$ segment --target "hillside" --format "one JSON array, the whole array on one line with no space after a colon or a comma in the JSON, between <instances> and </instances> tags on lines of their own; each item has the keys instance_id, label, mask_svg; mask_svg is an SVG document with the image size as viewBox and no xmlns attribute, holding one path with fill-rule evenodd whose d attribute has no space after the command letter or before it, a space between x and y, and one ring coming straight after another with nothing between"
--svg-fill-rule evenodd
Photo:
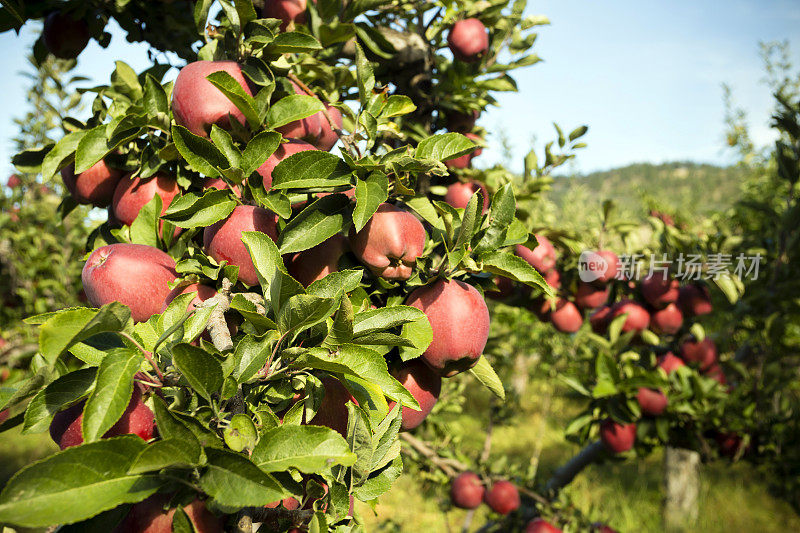
<instances>
[{"instance_id":1,"label":"hillside","mask_svg":"<svg viewBox=\"0 0 800 533\"><path fill-rule=\"evenodd\" d=\"M667 211L680 210L697 216L724 209L732 204L739 196L739 189L745 174L743 170L736 167L725 167L687 162L674 162L661 164L638 163L615 169L582 175L556 177L550 197L556 204L577 197L590 203L586 208L592 210L592 203L600 204L607 199L613 199L622 210L630 213L641 212L643 205Z\"/></svg>"}]
</instances>

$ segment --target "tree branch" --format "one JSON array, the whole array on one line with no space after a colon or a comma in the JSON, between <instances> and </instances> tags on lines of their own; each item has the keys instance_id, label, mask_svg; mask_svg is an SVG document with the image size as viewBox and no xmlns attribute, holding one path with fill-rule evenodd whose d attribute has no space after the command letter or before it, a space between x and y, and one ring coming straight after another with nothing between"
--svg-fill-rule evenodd
<instances>
[{"instance_id":1,"label":"tree branch","mask_svg":"<svg viewBox=\"0 0 800 533\"><path fill-rule=\"evenodd\" d=\"M230 306L230 293L232 286L230 280L224 279L222 287L216 295L199 304L198 307L214 307L208 321L207 328L212 341L216 349L222 352L233 349L233 345L229 328L224 315Z\"/></svg>"},{"instance_id":2,"label":"tree branch","mask_svg":"<svg viewBox=\"0 0 800 533\"><path fill-rule=\"evenodd\" d=\"M569 461L557 469L545 486L546 492L557 492L568 484L585 468L589 465L597 461L604 452L605 454L605 448L601 441L596 441L587 446Z\"/></svg>"}]
</instances>

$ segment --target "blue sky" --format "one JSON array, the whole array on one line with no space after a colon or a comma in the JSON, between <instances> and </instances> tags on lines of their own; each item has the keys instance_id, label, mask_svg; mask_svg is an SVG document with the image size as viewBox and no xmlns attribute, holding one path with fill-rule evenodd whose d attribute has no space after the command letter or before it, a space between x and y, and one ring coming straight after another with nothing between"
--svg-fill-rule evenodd
<instances>
[{"instance_id":1,"label":"blue sky","mask_svg":"<svg viewBox=\"0 0 800 533\"><path fill-rule=\"evenodd\" d=\"M535 50L545 61L516 74L520 92L500 94L500 108L487 112L479 122L491 132L504 130L512 140L516 156L513 166L518 169L534 135L540 145L553 137L553 120L569 130L581 124L589 124L588 148L582 151L570 170L588 172L643 161L691 160L724 164L732 161L732 154L724 149L722 82L732 85L735 101L749 113L752 137L762 145L772 140L768 126L771 103L769 91L762 82L764 73L757 42L789 39L793 45L792 60L800 66L800 3L796 0L606 0L542 0L529 2L528 14L545 14L553 23L540 29ZM10 173L11 139L15 132L12 118L21 115L26 106L24 80L16 74L26 68L25 57L39 29L30 23L17 38L11 31L0 35L0 68L6 75L0 81L3 103L0 112L0 179ZM117 58L122 58L138 71L147 66L146 46L127 43L117 29L108 50L91 43L82 55L76 72L105 83ZM497 137L489 137L482 164L491 164L500 158Z\"/></svg>"}]
</instances>

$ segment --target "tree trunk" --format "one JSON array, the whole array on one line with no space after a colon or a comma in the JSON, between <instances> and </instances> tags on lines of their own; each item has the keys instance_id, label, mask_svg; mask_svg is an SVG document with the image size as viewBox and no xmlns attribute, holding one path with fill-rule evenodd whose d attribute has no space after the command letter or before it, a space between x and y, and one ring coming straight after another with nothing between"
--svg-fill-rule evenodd
<instances>
[{"instance_id":1,"label":"tree trunk","mask_svg":"<svg viewBox=\"0 0 800 533\"><path fill-rule=\"evenodd\" d=\"M699 475L700 455L696 452L683 449L667 447L664 452L664 490L663 519L665 531L671 533L691 531L698 515Z\"/></svg>"}]
</instances>

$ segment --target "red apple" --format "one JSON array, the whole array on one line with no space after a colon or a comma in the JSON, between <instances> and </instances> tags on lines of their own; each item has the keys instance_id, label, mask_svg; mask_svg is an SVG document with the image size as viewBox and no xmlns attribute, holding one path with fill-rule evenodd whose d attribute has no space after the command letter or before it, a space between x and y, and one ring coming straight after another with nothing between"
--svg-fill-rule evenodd
<instances>
[{"instance_id":1,"label":"red apple","mask_svg":"<svg viewBox=\"0 0 800 533\"><path fill-rule=\"evenodd\" d=\"M560 272L554 269L552 269L544 274L543 276L546 282L552 289L556 290L560 288L561 286L560 276Z\"/></svg>"},{"instance_id":2,"label":"red apple","mask_svg":"<svg viewBox=\"0 0 800 533\"><path fill-rule=\"evenodd\" d=\"M248 95L253 96L239 64L233 61L196 61L187 65L181 69L174 83L172 98L172 110L176 123L187 128L191 132L199 136L208 137L213 123L224 129L231 129L231 116L242 124L247 123L244 114L228 99L226 95L205 78L212 73L221 71L226 72L234 78Z\"/></svg>"},{"instance_id":3,"label":"red apple","mask_svg":"<svg viewBox=\"0 0 800 533\"><path fill-rule=\"evenodd\" d=\"M122 171L110 167L102 160L75 177L73 163L62 169L61 174L65 186L75 200L81 204L88 204L100 207L106 207L111 203L116 187L122 175Z\"/></svg>"},{"instance_id":4,"label":"red apple","mask_svg":"<svg viewBox=\"0 0 800 533\"><path fill-rule=\"evenodd\" d=\"M670 303L663 309L656 311L651 314L651 324L655 332L664 334L673 335L679 331L683 323L683 315L678 307L674 303Z\"/></svg>"},{"instance_id":5,"label":"red apple","mask_svg":"<svg viewBox=\"0 0 800 533\"><path fill-rule=\"evenodd\" d=\"M317 150L314 146L306 142L298 140L292 139L279 145L275 152L267 158L265 162L257 169L258 174L262 176L263 183L265 190L270 190L273 182L272 173L277 165L286 158L297 153L310 150Z\"/></svg>"},{"instance_id":6,"label":"red apple","mask_svg":"<svg viewBox=\"0 0 800 533\"><path fill-rule=\"evenodd\" d=\"M290 255L285 259L287 269L294 278L306 287L315 281L323 278L330 273L338 271L338 261L347 250L347 239L339 233L320 244L310 249Z\"/></svg>"},{"instance_id":7,"label":"red apple","mask_svg":"<svg viewBox=\"0 0 800 533\"><path fill-rule=\"evenodd\" d=\"M503 515L506 515L520 507L520 497L517 488L509 481L502 480L494 483L486 492L484 499L488 506L494 511Z\"/></svg>"},{"instance_id":8,"label":"red apple","mask_svg":"<svg viewBox=\"0 0 800 533\"><path fill-rule=\"evenodd\" d=\"M665 410L668 404L668 399L661 391L649 388L639 387L637 395L637 400L643 413L650 416L660 416Z\"/></svg>"},{"instance_id":9,"label":"red apple","mask_svg":"<svg viewBox=\"0 0 800 533\"><path fill-rule=\"evenodd\" d=\"M137 177L131 179L130 175L122 178L116 186L111 204L115 220L124 225L131 225L137 217L142 208L157 195L161 197L162 203L161 216L165 213L174 197L180 193L176 180L173 176L159 171L153 177L145 179Z\"/></svg>"},{"instance_id":10,"label":"red apple","mask_svg":"<svg viewBox=\"0 0 800 533\"><path fill-rule=\"evenodd\" d=\"M67 14L60 11L56 11L49 14L45 19L42 34L43 43L49 52L56 57L62 59L75 59L85 49L90 39L89 27L85 20L76 19Z\"/></svg>"},{"instance_id":11,"label":"red apple","mask_svg":"<svg viewBox=\"0 0 800 533\"><path fill-rule=\"evenodd\" d=\"M643 279L641 283L641 293L645 300L651 305L659 309L677 301L679 293L679 284L678 280L668 278L666 274L662 272L654 272Z\"/></svg>"},{"instance_id":12,"label":"red apple","mask_svg":"<svg viewBox=\"0 0 800 533\"><path fill-rule=\"evenodd\" d=\"M407 431L418 427L430 413L437 401L441 390L441 378L434 372L420 359L415 359L402 364L398 369L393 371L392 375L405 387L420 404L420 411L404 406L402 409L402 419L401 430ZM389 404L390 410L396 402L392 401Z\"/></svg>"},{"instance_id":13,"label":"red apple","mask_svg":"<svg viewBox=\"0 0 800 533\"><path fill-rule=\"evenodd\" d=\"M619 260L617 255L613 252L609 250L601 250L594 252L589 252L581 254L581 259L585 272L593 274L593 282L599 284L604 284L614 279L617 275L619 267Z\"/></svg>"},{"instance_id":14,"label":"red apple","mask_svg":"<svg viewBox=\"0 0 800 533\"><path fill-rule=\"evenodd\" d=\"M464 169L469 167L473 158L479 156L482 152L482 147L476 147L473 151L453 159L445 160L444 162L447 167L453 169ZM483 143L481 137L472 133L463 134L477 144Z\"/></svg>"},{"instance_id":15,"label":"red apple","mask_svg":"<svg viewBox=\"0 0 800 533\"><path fill-rule=\"evenodd\" d=\"M96 308L116 300L129 307L134 321L141 322L160 312L165 299L170 292L169 284L177 277L174 260L167 254L156 248L138 244L118 243L99 248L91 254L82 271L82 283L89 302Z\"/></svg>"},{"instance_id":16,"label":"red apple","mask_svg":"<svg viewBox=\"0 0 800 533\"><path fill-rule=\"evenodd\" d=\"M681 367L685 366L683 360L676 356L672 352L668 352L660 357L658 361L658 367L664 370L667 374L671 374L674 371Z\"/></svg>"},{"instance_id":17,"label":"red apple","mask_svg":"<svg viewBox=\"0 0 800 533\"><path fill-rule=\"evenodd\" d=\"M589 283L582 282L579 282L575 297L575 302L581 309L592 309L597 308L603 305L607 302L609 295L609 290L608 286L600 286Z\"/></svg>"},{"instance_id":18,"label":"red apple","mask_svg":"<svg viewBox=\"0 0 800 533\"><path fill-rule=\"evenodd\" d=\"M482 353L488 338L490 319L487 306L482 296L472 285L456 280L439 279L431 284L416 289L409 296L405 304L422 310L430 322L433 332L433 340L422 356L430 367L444 377L450 377L475 365Z\"/></svg>"},{"instance_id":19,"label":"red apple","mask_svg":"<svg viewBox=\"0 0 800 533\"><path fill-rule=\"evenodd\" d=\"M489 38L487 30L484 24L479 20L475 18L469 18L456 22L453 26L450 31L447 39L448 45L455 58L461 61L468 62L473 62L477 60L487 51L489 44Z\"/></svg>"},{"instance_id":20,"label":"red apple","mask_svg":"<svg viewBox=\"0 0 800 533\"><path fill-rule=\"evenodd\" d=\"M176 508L167 508L171 497L166 494L156 494L143 501L132 506L125 518L115 529L113 533L173 533L172 523ZM193 526L193 530L199 533L220 533L224 532L223 520L213 515L206 507L203 501L196 499L183 508Z\"/></svg>"},{"instance_id":21,"label":"red apple","mask_svg":"<svg viewBox=\"0 0 800 533\"><path fill-rule=\"evenodd\" d=\"M542 235L536 234L538 245L532 250L523 245L517 245L515 249L517 255L523 259L541 273L545 273L555 267L556 263L556 251L549 239Z\"/></svg>"},{"instance_id":22,"label":"red apple","mask_svg":"<svg viewBox=\"0 0 800 533\"><path fill-rule=\"evenodd\" d=\"M230 186L221 178L205 178L202 183L202 188L205 189L213 188L214 189L221 190L232 191L237 198L241 198L241 190L238 185L234 185Z\"/></svg>"},{"instance_id":23,"label":"red apple","mask_svg":"<svg viewBox=\"0 0 800 533\"><path fill-rule=\"evenodd\" d=\"M18 175L14 174L12 174L8 179L6 184L9 188L13 189L16 188L22 184L22 181Z\"/></svg>"},{"instance_id":24,"label":"red apple","mask_svg":"<svg viewBox=\"0 0 800 533\"><path fill-rule=\"evenodd\" d=\"M275 501L265 505L264 507L269 508L277 508L280 504L286 509L291 510L295 510L299 508L300 504L298 500L293 497L289 497L282 500Z\"/></svg>"},{"instance_id":25,"label":"red apple","mask_svg":"<svg viewBox=\"0 0 800 533\"><path fill-rule=\"evenodd\" d=\"M171 290L165 299L163 304L162 313L175 298L181 295L186 294L195 293L194 297L189 303L187 307L187 311L193 310L201 303L216 295L217 291L212 287L197 283L190 283L177 286Z\"/></svg>"},{"instance_id":26,"label":"red apple","mask_svg":"<svg viewBox=\"0 0 800 533\"><path fill-rule=\"evenodd\" d=\"M631 449L634 445L636 434L636 424L621 424L613 421L612 419L608 418L601 423L600 430L600 436L601 440L607 449L612 453L617 454L625 452Z\"/></svg>"},{"instance_id":27,"label":"red apple","mask_svg":"<svg viewBox=\"0 0 800 533\"><path fill-rule=\"evenodd\" d=\"M622 327L623 332L635 331L640 332L648 328L650 320L650 315L644 307L635 302L627 300L618 302L614 307L612 315L612 320L622 315L628 315Z\"/></svg>"},{"instance_id":28,"label":"red apple","mask_svg":"<svg viewBox=\"0 0 800 533\"><path fill-rule=\"evenodd\" d=\"M680 288L677 303L684 315L688 317L705 315L711 313L713 309L708 288L698 284L691 284Z\"/></svg>"},{"instance_id":29,"label":"red apple","mask_svg":"<svg viewBox=\"0 0 800 533\"><path fill-rule=\"evenodd\" d=\"M699 342L693 338L686 341L681 345L681 356L684 361L698 364L701 371L705 371L717 362L717 349L715 343L709 337L705 337L703 341Z\"/></svg>"},{"instance_id":30,"label":"red apple","mask_svg":"<svg viewBox=\"0 0 800 533\"><path fill-rule=\"evenodd\" d=\"M537 518L527 523L525 530L525 533L562 533L562 530L554 526L545 520L541 518Z\"/></svg>"},{"instance_id":31,"label":"red apple","mask_svg":"<svg viewBox=\"0 0 800 533\"><path fill-rule=\"evenodd\" d=\"M550 312L550 319L556 329L561 332L566 333L573 333L579 330L583 322L582 315L576 306L571 302L560 298L556 303L555 309Z\"/></svg>"},{"instance_id":32,"label":"red apple","mask_svg":"<svg viewBox=\"0 0 800 533\"><path fill-rule=\"evenodd\" d=\"M612 311L612 307L607 305L606 305L599 308L590 315L589 320L592 331L598 334L605 334L611 319Z\"/></svg>"},{"instance_id":33,"label":"red apple","mask_svg":"<svg viewBox=\"0 0 800 533\"><path fill-rule=\"evenodd\" d=\"M330 122L324 112L320 111L310 116L276 128L286 139L293 139L305 141L321 150L328 151L338 142L338 135L331 126L331 121L336 129L343 129L343 118L341 113L337 108L325 103L326 112L331 118ZM297 83L291 82L294 92L302 95L307 94Z\"/></svg>"},{"instance_id":34,"label":"red apple","mask_svg":"<svg viewBox=\"0 0 800 533\"><path fill-rule=\"evenodd\" d=\"M356 400L338 379L330 377L323 377L321 380L325 389L325 394L321 404L317 412L310 423L315 425L328 427L338 432L343 436L347 436L348 416L347 403L352 402L358 405Z\"/></svg>"},{"instance_id":35,"label":"red apple","mask_svg":"<svg viewBox=\"0 0 800 533\"><path fill-rule=\"evenodd\" d=\"M211 226L205 228L203 236L204 247L207 254L218 262L226 261L231 265L239 266L239 280L250 286L258 285L258 277L251 257L247 248L242 240L242 232L249 231L259 231L266 234L273 240L277 240L277 215L259 207L241 205L236 207L228 218L218 222Z\"/></svg>"},{"instance_id":36,"label":"red apple","mask_svg":"<svg viewBox=\"0 0 800 533\"><path fill-rule=\"evenodd\" d=\"M467 204L474 194L480 191L482 195L482 213L487 212L489 205L489 194L485 186L481 183L474 180L467 182L458 182L453 184L448 187L447 192L444 199L447 203L456 208L466 208Z\"/></svg>"},{"instance_id":37,"label":"red apple","mask_svg":"<svg viewBox=\"0 0 800 533\"><path fill-rule=\"evenodd\" d=\"M263 18L273 18L281 20L280 30L285 31L291 22L299 24L305 23L306 19L307 0L266 0L261 10L261 14Z\"/></svg>"},{"instance_id":38,"label":"red apple","mask_svg":"<svg viewBox=\"0 0 800 533\"><path fill-rule=\"evenodd\" d=\"M461 474L454 479L451 485L450 493L453 504L457 507L464 509L475 509L482 503L485 493L485 489L479 476L473 472L468 471Z\"/></svg>"},{"instance_id":39,"label":"red apple","mask_svg":"<svg viewBox=\"0 0 800 533\"><path fill-rule=\"evenodd\" d=\"M423 253L427 236L422 223L411 213L390 204L384 203L379 206L376 212L363 228L357 233L350 232L349 239L351 248L356 257L377 275L390 280L406 280L411 276L416 260Z\"/></svg>"}]
</instances>

